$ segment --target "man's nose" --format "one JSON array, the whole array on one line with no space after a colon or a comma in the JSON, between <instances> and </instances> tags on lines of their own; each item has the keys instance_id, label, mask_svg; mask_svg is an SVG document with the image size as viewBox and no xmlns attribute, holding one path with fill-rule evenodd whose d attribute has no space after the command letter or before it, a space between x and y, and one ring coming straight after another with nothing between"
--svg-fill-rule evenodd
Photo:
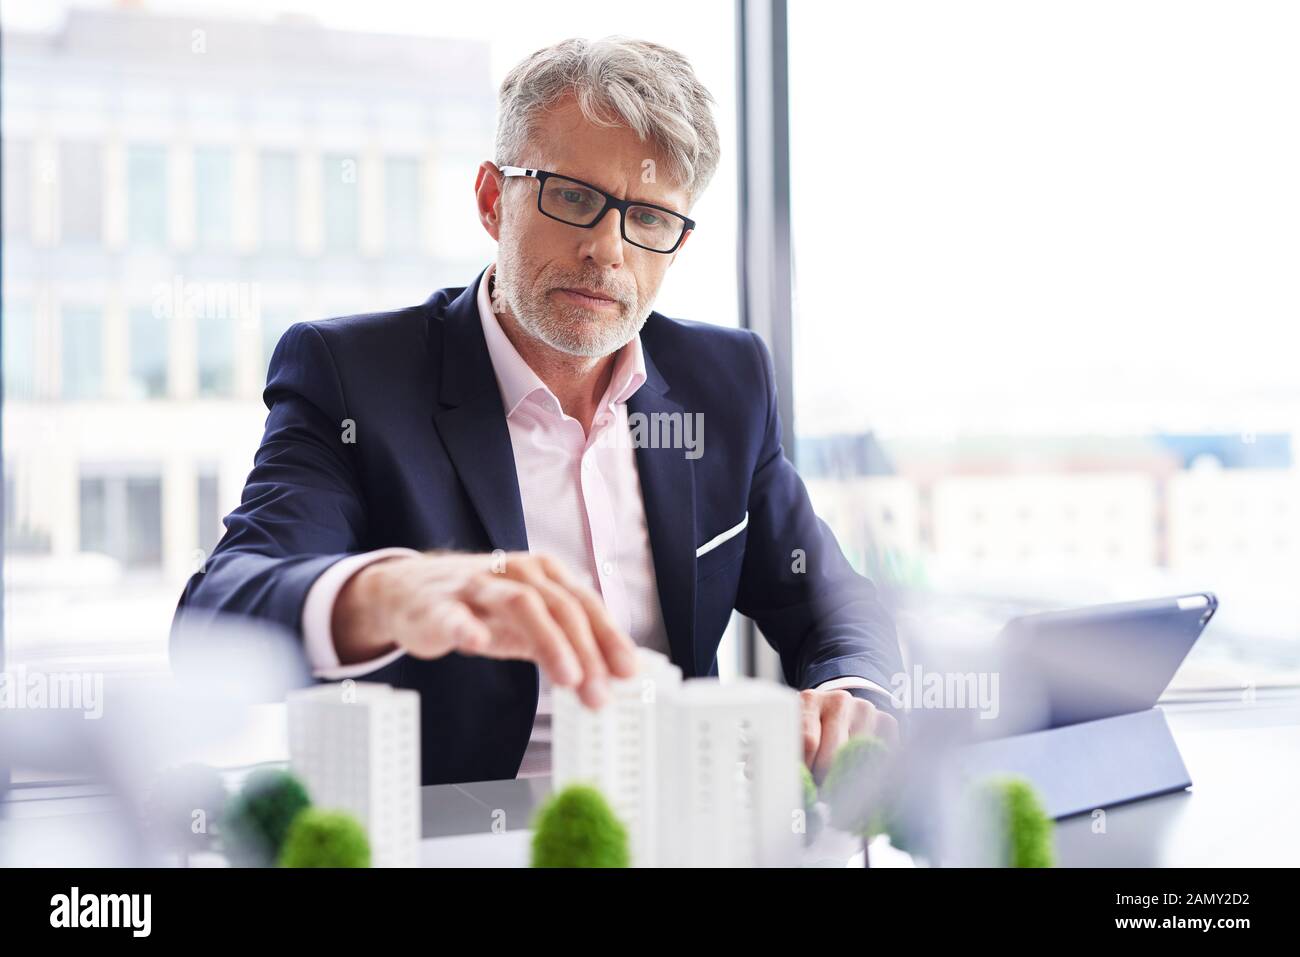
<instances>
[{"instance_id":1,"label":"man's nose","mask_svg":"<svg viewBox=\"0 0 1300 957\"><path fill-rule=\"evenodd\" d=\"M580 251L583 259L590 258L600 265L612 266L621 264L623 257L623 242L621 232L620 211L610 206L602 215L601 219L593 226L586 230Z\"/></svg>"}]
</instances>

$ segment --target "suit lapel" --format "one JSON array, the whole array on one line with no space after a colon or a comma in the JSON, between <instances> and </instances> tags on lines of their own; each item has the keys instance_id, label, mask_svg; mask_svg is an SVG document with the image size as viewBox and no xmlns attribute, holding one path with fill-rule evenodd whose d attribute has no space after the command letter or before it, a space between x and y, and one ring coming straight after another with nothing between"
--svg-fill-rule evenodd
<instances>
[{"instance_id":1,"label":"suit lapel","mask_svg":"<svg viewBox=\"0 0 1300 957\"><path fill-rule=\"evenodd\" d=\"M483 273L445 309L441 377L434 421L449 456L494 549L520 552L529 548L512 446L500 394L483 334L477 304L478 283L482 281Z\"/></svg>"},{"instance_id":2,"label":"suit lapel","mask_svg":"<svg viewBox=\"0 0 1300 957\"><path fill-rule=\"evenodd\" d=\"M635 452L653 557L661 608L674 663L689 677L697 674L694 651L696 540L694 470L683 449L650 448L643 443ZM649 354L645 352L647 380L628 401L629 414L641 414L651 423L654 413L682 414L682 407L667 397L668 387Z\"/></svg>"}]
</instances>

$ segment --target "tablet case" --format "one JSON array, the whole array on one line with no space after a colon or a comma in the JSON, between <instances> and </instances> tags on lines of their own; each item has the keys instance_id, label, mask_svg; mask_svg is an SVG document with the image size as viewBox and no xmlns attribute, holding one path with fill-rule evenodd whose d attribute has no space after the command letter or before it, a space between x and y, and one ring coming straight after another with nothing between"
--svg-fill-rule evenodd
<instances>
[{"instance_id":1,"label":"tablet case","mask_svg":"<svg viewBox=\"0 0 1300 957\"><path fill-rule=\"evenodd\" d=\"M1043 728L970 744L958 753L958 771L970 782L993 775L1019 775L1031 781L1051 818L1061 818L1187 788L1192 781L1157 700L1219 606L1215 594L1208 592L1165 598L1112 604L1026 616L1010 621L1002 635L1022 667L1027 666L1049 709ZM1030 687L1021 685L1015 692L1028 693Z\"/></svg>"},{"instance_id":2,"label":"tablet case","mask_svg":"<svg viewBox=\"0 0 1300 957\"><path fill-rule=\"evenodd\" d=\"M1027 778L1038 792L1048 816L1058 819L1186 788L1192 783L1161 708L1151 709L967 745L956 756L959 774L971 785L991 776L1014 775Z\"/></svg>"}]
</instances>

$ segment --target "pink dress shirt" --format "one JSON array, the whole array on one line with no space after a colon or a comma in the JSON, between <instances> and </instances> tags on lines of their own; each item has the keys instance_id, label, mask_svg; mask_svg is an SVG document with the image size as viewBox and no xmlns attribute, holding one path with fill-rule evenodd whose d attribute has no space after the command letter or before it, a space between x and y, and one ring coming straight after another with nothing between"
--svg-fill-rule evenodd
<instances>
[{"instance_id":1,"label":"pink dress shirt","mask_svg":"<svg viewBox=\"0 0 1300 957\"><path fill-rule=\"evenodd\" d=\"M494 315L488 290L495 264L486 270L476 297L484 336L502 398L513 452L530 551L548 553L562 560L601 595L615 623L639 645L668 655L669 646L660 608L652 552L625 404L647 378L639 335L617 352L610 384L597 409L589 436L579 421L563 413L558 400L514 348ZM350 576L369 563L392 556L418 554L407 548L389 548L352 556L336 563L319 577L307 594L303 612L303 634L308 658L316 677L334 680L360 676L386 665L404 653L400 648L368 662L340 665L330 631L334 600ZM550 773L551 687L542 673L537 715L519 777ZM820 687L880 687L860 677L844 677L823 683Z\"/></svg>"}]
</instances>

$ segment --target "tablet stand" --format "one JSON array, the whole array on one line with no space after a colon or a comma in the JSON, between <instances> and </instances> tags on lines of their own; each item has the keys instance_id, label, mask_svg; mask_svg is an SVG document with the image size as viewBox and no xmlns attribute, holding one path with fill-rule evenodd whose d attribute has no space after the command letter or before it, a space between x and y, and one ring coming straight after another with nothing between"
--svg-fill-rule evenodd
<instances>
[{"instance_id":1,"label":"tablet stand","mask_svg":"<svg viewBox=\"0 0 1300 957\"><path fill-rule=\"evenodd\" d=\"M1028 779L1037 791L1049 816L1061 818L1189 787L1192 783L1161 709L1152 709L967 745L956 757L960 775L972 782L994 775L1017 775Z\"/></svg>"}]
</instances>

